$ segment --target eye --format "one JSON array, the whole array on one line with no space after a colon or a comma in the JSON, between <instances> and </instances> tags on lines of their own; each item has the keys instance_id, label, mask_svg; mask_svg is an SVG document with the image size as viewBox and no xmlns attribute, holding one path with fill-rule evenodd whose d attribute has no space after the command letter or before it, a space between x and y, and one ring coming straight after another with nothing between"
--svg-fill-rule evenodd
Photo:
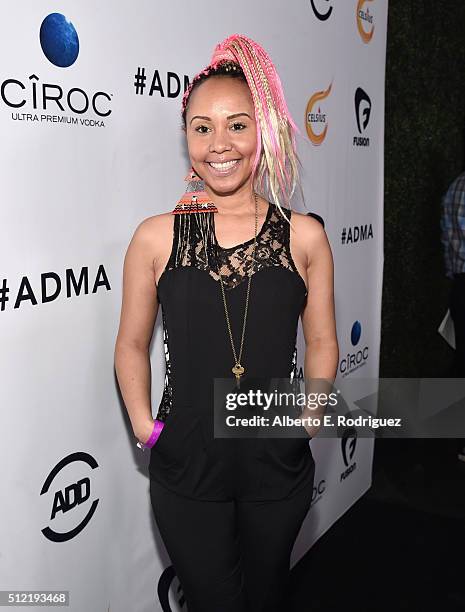
<instances>
[{"instance_id":1,"label":"eye","mask_svg":"<svg viewBox=\"0 0 465 612\"><path fill-rule=\"evenodd\" d=\"M195 131L199 131L198 132L203 134L205 133L204 131L200 131L200 128L204 128L208 129L207 126L203 125L200 125L195 128Z\"/></svg>"},{"instance_id":2,"label":"eye","mask_svg":"<svg viewBox=\"0 0 465 612\"><path fill-rule=\"evenodd\" d=\"M247 125L241 122L236 122L230 125L232 126L234 132L235 131L243 131L247 126ZM202 124L200 124L194 128L194 131L196 131L201 134L206 134L209 129L208 127Z\"/></svg>"}]
</instances>

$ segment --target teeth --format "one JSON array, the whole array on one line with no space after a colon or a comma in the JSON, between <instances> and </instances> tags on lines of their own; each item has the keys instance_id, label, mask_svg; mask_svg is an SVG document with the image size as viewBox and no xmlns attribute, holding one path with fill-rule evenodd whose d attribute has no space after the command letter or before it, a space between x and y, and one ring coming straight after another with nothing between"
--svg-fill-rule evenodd
<instances>
[{"instance_id":1,"label":"teeth","mask_svg":"<svg viewBox=\"0 0 465 612\"><path fill-rule=\"evenodd\" d=\"M236 164L237 162L237 160L232 160L234 161L231 161L223 163L217 163L209 162L212 167L219 169L224 169L229 168Z\"/></svg>"}]
</instances>

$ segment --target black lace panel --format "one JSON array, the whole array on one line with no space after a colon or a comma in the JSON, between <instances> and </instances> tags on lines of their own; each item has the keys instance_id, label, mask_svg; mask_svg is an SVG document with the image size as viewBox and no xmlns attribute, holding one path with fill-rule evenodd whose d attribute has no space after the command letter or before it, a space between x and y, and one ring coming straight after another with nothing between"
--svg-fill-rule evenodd
<instances>
[{"instance_id":1,"label":"black lace panel","mask_svg":"<svg viewBox=\"0 0 465 612\"><path fill-rule=\"evenodd\" d=\"M226 291L232 289L248 278L254 264L252 257L254 240L252 239L231 248L222 248L217 243L213 231L202 232L197 229L189 215L176 215L174 225L174 236L173 251L167 265L166 270L179 266L194 266L200 269L207 271L214 280L219 282L220 278L217 271L221 274ZM257 236L257 242L255 250L255 272L270 266L280 266L299 274L290 253L290 226L276 206L270 204L264 223ZM290 209L283 209L288 219L290 215ZM208 243L208 234L213 238Z\"/></svg>"},{"instance_id":2,"label":"black lace panel","mask_svg":"<svg viewBox=\"0 0 465 612\"><path fill-rule=\"evenodd\" d=\"M165 314L162 307L163 338L163 341L165 357L165 367L166 365L163 393L156 418L161 421L165 421L169 413L172 404L173 396L171 366L169 348L167 325L166 324Z\"/></svg>"}]
</instances>

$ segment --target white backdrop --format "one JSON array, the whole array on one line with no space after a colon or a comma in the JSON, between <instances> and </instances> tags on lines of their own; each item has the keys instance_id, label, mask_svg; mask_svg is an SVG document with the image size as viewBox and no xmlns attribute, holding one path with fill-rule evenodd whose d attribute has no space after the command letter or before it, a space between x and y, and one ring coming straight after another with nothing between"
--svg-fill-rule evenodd
<instances>
[{"instance_id":1,"label":"white backdrop","mask_svg":"<svg viewBox=\"0 0 465 612\"><path fill-rule=\"evenodd\" d=\"M171 210L185 189L184 178L189 166L180 125L181 97L187 80L208 62L215 44L237 31L262 43L279 69L290 111L302 132L298 144L307 209L322 215L334 255L337 324L340 353L338 379L378 376L383 249L383 180L384 82L387 0L297 0L285 6L277 0L237 0L232 7L207 0L158 2L30 0L4 5L0 41L0 162L2 185L0 260L0 364L2 395L0 586L2 590L69 590L72 612L141 612L185 609L178 584L152 518L148 490L147 454L138 450L118 391L112 357L119 321L123 257L135 227L147 216ZM293 564L371 485L372 442L347 431L347 440L314 439L311 444L317 465L314 501L293 550ZM153 411L156 415L165 374L160 315L152 344ZM299 367L303 367L303 335L299 329ZM295 199L295 209L305 211L302 201ZM136 72L145 87L135 88Z\"/></svg>"}]
</instances>

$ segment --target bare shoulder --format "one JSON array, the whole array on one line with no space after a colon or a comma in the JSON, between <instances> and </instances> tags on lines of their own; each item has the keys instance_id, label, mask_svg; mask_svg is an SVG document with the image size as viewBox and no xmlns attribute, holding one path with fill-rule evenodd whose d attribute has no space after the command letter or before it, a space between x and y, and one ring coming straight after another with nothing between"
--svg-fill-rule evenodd
<instances>
[{"instance_id":1,"label":"bare shoulder","mask_svg":"<svg viewBox=\"0 0 465 612\"><path fill-rule=\"evenodd\" d=\"M169 233L173 226L173 216L171 212L167 212L150 216L142 220L137 226L134 232L134 236L143 241L146 240L159 240L165 233Z\"/></svg>"},{"instance_id":2,"label":"bare shoulder","mask_svg":"<svg viewBox=\"0 0 465 612\"><path fill-rule=\"evenodd\" d=\"M307 238L309 234L321 234L321 230L325 231L324 230L323 226L318 220L306 213L303 213L293 210L291 214L291 222L295 225L296 229L307 234Z\"/></svg>"},{"instance_id":3,"label":"bare shoulder","mask_svg":"<svg viewBox=\"0 0 465 612\"><path fill-rule=\"evenodd\" d=\"M298 249L306 253L308 262L310 262L322 248L327 249L329 245L325 229L320 221L305 213L301 213L296 211L292 211L291 220L294 230L291 229L293 239Z\"/></svg>"},{"instance_id":4,"label":"bare shoulder","mask_svg":"<svg viewBox=\"0 0 465 612\"><path fill-rule=\"evenodd\" d=\"M150 216L142 220L135 229L132 241L150 252L153 260L163 256L171 241L173 230L174 217L171 211Z\"/></svg>"}]
</instances>

